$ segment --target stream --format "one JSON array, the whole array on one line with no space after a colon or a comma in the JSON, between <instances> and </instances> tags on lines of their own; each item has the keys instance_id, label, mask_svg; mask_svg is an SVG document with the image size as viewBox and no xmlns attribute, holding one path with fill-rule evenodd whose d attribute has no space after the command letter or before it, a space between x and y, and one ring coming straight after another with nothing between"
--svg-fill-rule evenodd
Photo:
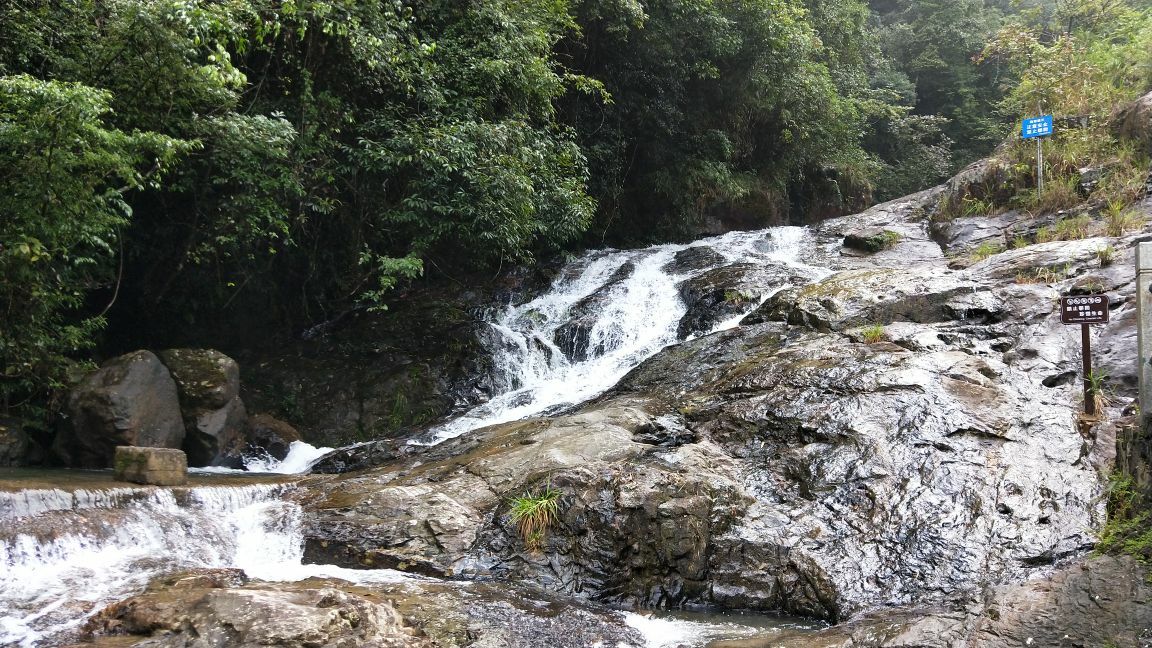
<instances>
[{"instance_id":1,"label":"stream","mask_svg":"<svg viewBox=\"0 0 1152 648\"><path fill-rule=\"evenodd\" d=\"M328 450L297 442L284 462L251 463L248 471L195 471L190 487L168 489L115 485L108 473L90 472L0 470L0 646L52 646L73 638L86 620L106 605L141 591L157 575L190 568L238 567L254 579L283 582L315 577L339 578L362 585L413 578L392 570L349 570L326 565L304 565L300 507L286 498L297 478L277 473L303 473ZM662 245L639 250L589 252L566 265L549 291L531 300L494 311L485 345L492 355L497 395L462 415L435 428L419 443L435 444L483 426L556 412L600 395L641 362L678 339L678 326L686 311L678 286L689 278L732 263L778 265L805 281L818 280L830 271L803 263L807 231L793 226L755 232L736 232L684 245ZM714 639L743 637L771 627L804 627L803 621L764 615L742 616L697 614L648 616L622 612L652 648L700 646ZM574 309L582 312L581 341L587 353L575 354L558 343ZM714 252L707 266L674 270L678 252L705 245ZM740 318L785 284L780 284L746 304L741 312L713 324L713 331L736 326Z\"/></svg>"}]
</instances>

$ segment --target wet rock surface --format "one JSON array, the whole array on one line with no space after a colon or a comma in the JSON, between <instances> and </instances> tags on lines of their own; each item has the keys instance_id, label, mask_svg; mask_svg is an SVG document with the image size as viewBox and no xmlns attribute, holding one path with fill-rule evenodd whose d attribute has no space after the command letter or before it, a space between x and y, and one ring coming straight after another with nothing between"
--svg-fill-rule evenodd
<instances>
[{"instance_id":1,"label":"wet rock surface","mask_svg":"<svg viewBox=\"0 0 1152 648\"><path fill-rule=\"evenodd\" d=\"M801 280L797 272L784 264L773 265L744 263L738 263L718 267L681 282L678 287L680 295L687 309L678 326L677 337L682 340L690 336L705 334L724 321L747 312L753 308L767 295L778 290L791 283L797 283Z\"/></svg>"},{"instance_id":2,"label":"wet rock surface","mask_svg":"<svg viewBox=\"0 0 1152 648\"><path fill-rule=\"evenodd\" d=\"M528 588L496 587L480 583L464 584L417 580L359 585L335 579L311 579L298 583L271 583L247 580L239 570L196 570L156 580L145 593L105 608L86 625L87 645L106 646L208 647L261 646L354 648L361 646L385 648L415 647L536 648L543 646L612 646L616 648L642 648L644 640L617 612L564 599Z\"/></svg>"},{"instance_id":3,"label":"wet rock surface","mask_svg":"<svg viewBox=\"0 0 1152 648\"><path fill-rule=\"evenodd\" d=\"M927 192L815 227L812 259L840 270L818 282L779 291L737 328L671 346L638 366L610 392L570 415L492 426L422 451L374 448L376 468L360 474L313 478L304 503L310 559L350 566L386 566L445 576L537 582L552 591L623 605L648 606L700 604L739 609L776 609L837 622L878 606L967 605L988 588L1035 577L1090 550L1104 517L1102 467L1111 451L1077 428L1079 342L1056 316L1057 297L1085 281L1100 282L1121 316L1131 307L1132 281L1124 272L1140 234L1108 241L1118 249L1115 269L1100 268L1095 252L1102 240L1058 242L1007 251L957 269L930 235L925 213L939 193ZM560 492L557 518L533 551L511 518L510 503L515 497L540 495L551 488ZM843 254L843 236L861 223L901 233L895 247L867 256ZM1122 366L1133 319L1126 315L1096 332L1107 365ZM1043 282L1018 281L1018 276L1059 263L1062 272ZM867 344L861 328L879 326L886 341ZM1131 379L1121 371L1115 387L1130 391Z\"/></svg>"},{"instance_id":4,"label":"wet rock surface","mask_svg":"<svg viewBox=\"0 0 1152 648\"><path fill-rule=\"evenodd\" d=\"M1130 558L1097 557L1063 567L1031 581L994 588L965 607L948 610L925 608L872 612L846 624L815 633L774 633L757 638L713 642L708 648L893 648L1014 648L1023 646L1147 648L1152 645L1152 589L1147 578L1147 568Z\"/></svg>"}]
</instances>

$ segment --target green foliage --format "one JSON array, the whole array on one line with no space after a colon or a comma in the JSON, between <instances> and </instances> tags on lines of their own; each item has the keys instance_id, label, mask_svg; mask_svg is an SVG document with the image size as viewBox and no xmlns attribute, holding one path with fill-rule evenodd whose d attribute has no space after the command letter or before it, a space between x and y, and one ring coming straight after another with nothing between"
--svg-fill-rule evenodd
<instances>
[{"instance_id":1,"label":"green foliage","mask_svg":"<svg viewBox=\"0 0 1152 648\"><path fill-rule=\"evenodd\" d=\"M867 344L873 344L881 341L888 340L884 325L878 324L872 324L861 329L860 334L862 341Z\"/></svg>"},{"instance_id":2,"label":"green foliage","mask_svg":"<svg viewBox=\"0 0 1152 648\"><path fill-rule=\"evenodd\" d=\"M1124 200L1113 200L1108 203L1105 210L1106 222L1106 231L1108 236L1117 237L1122 236L1129 231L1141 229L1143 220L1137 211L1128 207Z\"/></svg>"},{"instance_id":3,"label":"green foliage","mask_svg":"<svg viewBox=\"0 0 1152 648\"><path fill-rule=\"evenodd\" d=\"M726 289L724 292L723 299L725 303L736 305L740 305L752 302L754 298L753 296L743 291L732 289Z\"/></svg>"},{"instance_id":4,"label":"green foliage","mask_svg":"<svg viewBox=\"0 0 1152 648\"><path fill-rule=\"evenodd\" d=\"M972 251L971 258L977 262L982 261L992 256L1000 253L1004 251L1003 245L989 241L983 242Z\"/></svg>"},{"instance_id":5,"label":"green foliage","mask_svg":"<svg viewBox=\"0 0 1152 648\"><path fill-rule=\"evenodd\" d=\"M1092 223L1091 218L1087 215L1079 215L1079 216L1063 218L1056 223L1054 233L1056 240L1062 240L1066 241L1083 239L1089 237L1089 229Z\"/></svg>"},{"instance_id":6,"label":"green foliage","mask_svg":"<svg viewBox=\"0 0 1152 648\"><path fill-rule=\"evenodd\" d=\"M1107 509L1108 520L1101 532L1097 550L1101 552L1118 552L1130 554L1145 562L1152 560L1152 513L1148 508L1148 504L1131 475L1118 470L1111 475L1109 482Z\"/></svg>"},{"instance_id":7,"label":"green foliage","mask_svg":"<svg viewBox=\"0 0 1152 648\"><path fill-rule=\"evenodd\" d=\"M1100 267L1108 267L1114 263L1115 255L1115 248L1110 245L1105 246L1097 249L1096 254Z\"/></svg>"},{"instance_id":8,"label":"green foliage","mask_svg":"<svg viewBox=\"0 0 1152 648\"><path fill-rule=\"evenodd\" d=\"M600 204L593 230L597 240L640 241L689 236L704 215L746 211L767 214L814 211L831 202L836 210L867 196L871 162L858 145L864 117L872 109L865 91L866 10L859 1L739 0L721 3L697 0L643 4L596 0L573 6L581 37L567 39L560 44L561 60L571 60L576 71L602 81L612 100L607 104L601 96L571 93L561 107L588 156L591 173L590 189Z\"/></svg>"},{"instance_id":9,"label":"green foliage","mask_svg":"<svg viewBox=\"0 0 1152 648\"><path fill-rule=\"evenodd\" d=\"M1108 403L1108 398L1105 391L1105 386L1108 376L1105 371L1098 369L1094 369L1088 373L1085 379L1088 385L1090 395L1095 405L1095 411L1101 414Z\"/></svg>"},{"instance_id":10,"label":"green foliage","mask_svg":"<svg viewBox=\"0 0 1152 648\"><path fill-rule=\"evenodd\" d=\"M71 356L93 344L93 335L105 323L101 314L86 314L83 308L88 291L111 285L116 281L114 261L120 253L120 232L132 213L125 199L128 192L158 181L159 173L192 147L186 142L148 132L127 133L108 126L110 94L78 83L44 81L25 75L0 77L0 214L0 318L5 323L0 329L0 409L16 408L63 384Z\"/></svg>"},{"instance_id":11,"label":"green foliage","mask_svg":"<svg viewBox=\"0 0 1152 648\"><path fill-rule=\"evenodd\" d=\"M531 551L538 551L543 547L547 531L558 519L560 490L548 486L539 494L528 492L521 496L513 498L510 503L510 516L527 548Z\"/></svg>"},{"instance_id":12,"label":"green foliage","mask_svg":"<svg viewBox=\"0 0 1152 648\"><path fill-rule=\"evenodd\" d=\"M974 66L972 60L999 25L1002 18L993 6L980 0L889 0L884 2L872 2L880 25L878 35L882 50L891 61L884 85L904 95L904 100L913 107L915 115L935 118L942 137L930 157L936 160L925 175L928 179L944 170L951 171L985 154L995 146L1003 135L1003 127L996 123L989 109L999 100L1001 90L996 86L999 73ZM947 167L943 166L939 155L950 154Z\"/></svg>"}]
</instances>

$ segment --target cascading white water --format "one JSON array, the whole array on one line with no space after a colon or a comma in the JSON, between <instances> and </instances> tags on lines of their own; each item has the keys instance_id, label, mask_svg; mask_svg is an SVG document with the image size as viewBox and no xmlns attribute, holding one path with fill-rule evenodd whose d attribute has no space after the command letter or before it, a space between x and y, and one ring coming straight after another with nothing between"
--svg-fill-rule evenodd
<instances>
[{"instance_id":1,"label":"cascading white water","mask_svg":"<svg viewBox=\"0 0 1152 648\"><path fill-rule=\"evenodd\" d=\"M0 644L6 646L35 646L76 630L86 619L105 605L140 591L153 577L176 570L205 567L238 567L251 577L275 581L291 581L324 574L359 582L391 581L406 577L396 571L353 571L330 566L302 565L303 543L300 506L282 499L287 484L183 488L179 489L121 488L102 490L30 490L0 493Z\"/></svg>"},{"instance_id":2,"label":"cascading white water","mask_svg":"<svg viewBox=\"0 0 1152 648\"><path fill-rule=\"evenodd\" d=\"M489 322L493 333L486 346L492 354L494 381L500 392L487 402L433 430L431 443L436 443L480 427L543 414L588 400L610 388L635 366L676 340L678 325L686 310L678 292L679 283L714 268L734 263L784 263L811 281L826 275L829 271L802 263L800 256L807 230L797 227L781 227L751 232L735 232L682 245L661 245L639 250L590 252L569 264L548 292L525 304L508 307ZM588 358L571 361L555 342L556 333L572 316L572 308L607 286L606 293L589 308ZM692 271L672 272L665 269L679 251L702 246L709 247L723 257L723 262ZM714 330L734 327L741 317L734 317L717 325ZM622 281L616 273L629 262L635 267Z\"/></svg>"},{"instance_id":3,"label":"cascading white water","mask_svg":"<svg viewBox=\"0 0 1152 648\"><path fill-rule=\"evenodd\" d=\"M269 456L256 456L244 458L244 469L239 469L215 466L190 468L189 472L201 474L238 474L251 473L274 474L302 474L307 473L315 462L334 449L327 447L317 447L302 441L297 440L290 443L288 453L281 461Z\"/></svg>"}]
</instances>

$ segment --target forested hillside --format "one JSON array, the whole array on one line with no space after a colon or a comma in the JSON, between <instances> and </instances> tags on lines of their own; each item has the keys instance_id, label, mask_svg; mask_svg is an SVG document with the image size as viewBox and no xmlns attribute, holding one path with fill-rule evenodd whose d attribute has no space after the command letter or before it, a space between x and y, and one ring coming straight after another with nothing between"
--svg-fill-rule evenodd
<instances>
[{"instance_id":1,"label":"forested hillside","mask_svg":"<svg viewBox=\"0 0 1152 648\"><path fill-rule=\"evenodd\" d=\"M1114 107L1152 87L1152 11L1145 0L469 0L80 0L65 3L18 0L0 5L0 410L36 417L111 329L124 344L153 345L283 337L354 308L384 308L407 282L498 270L586 247L683 239L703 230L810 222L933 185L1000 144L1024 116L1047 111L1089 124L1054 143L1055 170L1116 159L1136 169L1137 152L1120 150L1102 125ZM1000 204L1018 204L1032 187L1023 146Z\"/></svg>"}]
</instances>

